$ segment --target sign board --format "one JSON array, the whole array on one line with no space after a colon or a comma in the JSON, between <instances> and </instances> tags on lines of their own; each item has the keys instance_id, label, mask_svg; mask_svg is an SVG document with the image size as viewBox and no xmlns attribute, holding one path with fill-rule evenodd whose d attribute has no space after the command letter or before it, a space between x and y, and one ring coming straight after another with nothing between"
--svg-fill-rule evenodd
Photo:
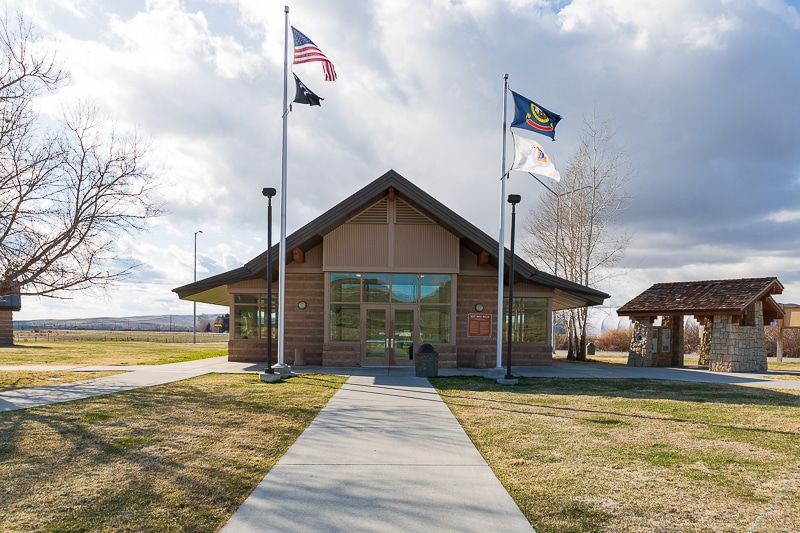
<instances>
[{"instance_id":1,"label":"sign board","mask_svg":"<svg viewBox=\"0 0 800 533\"><path fill-rule=\"evenodd\" d=\"M491 337L492 331L492 314L470 313L468 316L468 337Z\"/></svg>"},{"instance_id":2,"label":"sign board","mask_svg":"<svg viewBox=\"0 0 800 533\"><path fill-rule=\"evenodd\" d=\"M664 352L671 352L671 328L663 328L662 330L661 351Z\"/></svg>"},{"instance_id":3,"label":"sign board","mask_svg":"<svg viewBox=\"0 0 800 533\"><path fill-rule=\"evenodd\" d=\"M0 296L0 310L21 311L21 298L19 294L12 294L10 295Z\"/></svg>"}]
</instances>

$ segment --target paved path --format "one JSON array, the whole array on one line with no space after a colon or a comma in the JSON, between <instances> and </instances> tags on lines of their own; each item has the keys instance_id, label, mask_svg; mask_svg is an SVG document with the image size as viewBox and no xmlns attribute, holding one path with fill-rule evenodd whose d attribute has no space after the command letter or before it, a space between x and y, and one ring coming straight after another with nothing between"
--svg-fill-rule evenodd
<instances>
[{"instance_id":1,"label":"paved path","mask_svg":"<svg viewBox=\"0 0 800 533\"><path fill-rule=\"evenodd\" d=\"M476 532L533 532L532 527L493 473L427 379L413 377L412 373L405 369L398 371L373 371L374 376L351 376L222 529L222 533L277 532Z\"/></svg>"},{"instance_id":2,"label":"paved path","mask_svg":"<svg viewBox=\"0 0 800 533\"><path fill-rule=\"evenodd\" d=\"M226 356L212 358L162 365L116 366L1 366L0 370L73 371L125 371L120 374L83 381L49 385L41 387L0 392L0 412L27 408L69 401L173 382L213 372L238 372L263 369L267 364L256 365L244 363L229 363Z\"/></svg>"}]
</instances>

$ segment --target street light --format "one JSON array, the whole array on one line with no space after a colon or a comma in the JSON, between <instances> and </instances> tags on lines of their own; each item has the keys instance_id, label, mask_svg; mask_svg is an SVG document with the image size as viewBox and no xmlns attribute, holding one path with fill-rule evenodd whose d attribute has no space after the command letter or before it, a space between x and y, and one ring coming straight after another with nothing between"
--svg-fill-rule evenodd
<instances>
[{"instance_id":1,"label":"street light","mask_svg":"<svg viewBox=\"0 0 800 533\"><path fill-rule=\"evenodd\" d=\"M203 233L202 230L199 230L194 233L194 282L198 281L197 280L196 272L197 270L197 233ZM196 344L196 300L193 304L193 344Z\"/></svg>"},{"instance_id":2,"label":"street light","mask_svg":"<svg viewBox=\"0 0 800 533\"><path fill-rule=\"evenodd\" d=\"M277 192L275 188L262 188L262 195L268 198L267 235L267 307L266 315L267 327L267 363L266 373L273 374L272 361L272 263L271 256L272 212L272 198Z\"/></svg>"},{"instance_id":3,"label":"street light","mask_svg":"<svg viewBox=\"0 0 800 533\"><path fill-rule=\"evenodd\" d=\"M521 196L517 194L509 194L507 200L512 206L510 242L510 258L509 275L508 304L507 327L507 371L504 379L509 380L513 379L511 362L512 358L512 322L513 300L514 276L514 270L515 254L514 250L515 236L515 207L521 200Z\"/></svg>"}]
</instances>

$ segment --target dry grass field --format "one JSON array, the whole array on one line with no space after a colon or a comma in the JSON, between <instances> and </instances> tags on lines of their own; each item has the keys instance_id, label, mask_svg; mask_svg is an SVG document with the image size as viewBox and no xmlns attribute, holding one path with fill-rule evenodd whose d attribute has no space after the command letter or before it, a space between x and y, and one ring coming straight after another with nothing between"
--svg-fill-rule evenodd
<instances>
[{"instance_id":1,"label":"dry grass field","mask_svg":"<svg viewBox=\"0 0 800 533\"><path fill-rule=\"evenodd\" d=\"M345 378L326 375L303 375L272 384L261 383L257 374L208 375L166 385L20 411L0 413L0 532L67 532L90 531L143 532L216 532L340 387Z\"/></svg>"},{"instance_id":2,"label":"dry grass field","mask_svg":"<svg viewBox=\"0 0 800 533\"><path fill-rule=\"evenodd\" d=\"M0 347L0 366L13 365L38 365L111 366L118 365L122 367L144 364L164 364L227 355L227 344L214 343L210 344L191 344L163 343L140 341L117 341L113 342L91 341L76 342L70 341L44 343L20 343L10 347Z\"/></svg>"},{"instance_id":3,"label":"dry grass field","mask_svg":"<svg viewBox=\"0 0 800 533\"><path fill-rule=\"evenodd\" d=\"M539 533L558 532L800 532L800 391L777 391L713 384L646 380L522 379L517 387L504 387L484 378L434 378L435 386L504 485Z\"/></svg>"}]
</instances>

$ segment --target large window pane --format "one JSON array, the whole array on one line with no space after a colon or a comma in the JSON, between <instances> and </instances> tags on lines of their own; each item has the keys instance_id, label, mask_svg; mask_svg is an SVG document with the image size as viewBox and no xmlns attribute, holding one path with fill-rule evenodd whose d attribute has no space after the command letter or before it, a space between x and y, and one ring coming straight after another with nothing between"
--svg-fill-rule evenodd
<instances>
[{"instance_id":1,"label":"large window pane","mask_svg":"<svg viewBox=\"0 0 800 533\"><path fill-rule=\"evenodd\" d=\"M332 304L330 312L330 341L360 341L360 306L356 305L342 305Z\"/></svg>"},{"instance_id":2,"label":"large window pane","mask_svg":"<svg viewBox=\"0 0 800 533\"><path fill-rule=\"evenodd\" d=\"M259 310L257 305L234 305L234 338L245 339L258 338L259 332L259 326L258 322L259 318Z\"/></svg>"},{"instance_id":3,"label":"large window pane","mask_svg":"<svg viewBox=\"0 0 800 533\"><path fill-rule=\"evenodd\" d=\"M419 277L415 274L392 274L392 302L399 303L417 303L418 299L418 289Z\"/></svg>"},{"instance_id":4,"label":"large window pane","mask_svg":"<svg viewBox=\"0 0 800 533\"><path fill-rule=\"evenodd\" d=\"M450 306L420 306L420 341L423 343L450 343Z\"/></svg>"},{"instance_id":5,"label":"large window pane","mask_svg":"<svg viewBox=\"0 0 800 533\"><path fill-rule=\"evenodd\" d=\"M426 274L420 276L420 290L421 302L426 303L441 303L443 304L451 302L451 275L434 275Z\"/></svg>"},{"instance_id":6,"label":"large window pane","mask_svg":"<svg viewBox=\"0 0 800 533\"><path fill-rule=\"evenodd\" d=\"M389 302L389 274L364 274L362 283L363 293L363 302L375 302L382 303Z\"/></svg>"},{"instance_id":7,"label":"large window pane","mask_svg":"<svg viewBox=\"0 0 800 533\"><path fill-rule=\"evenodd\" d=\"M512 340L515 342L535 344L545 344L547 340L547 324L548 320L547 305L547 298L514 298L512 309ZM507 339L508 298L504 302L503 338Z\"/></svg>"},{"instance_id":8,"label":"large window pane","mask_svg":"<svg viewBox=\"0 0 800 533\"><path fill-rule=\"evenodd\" d=\"M337 273L330 274L330 301L335 302L359 302L361 298L360 296L361 278L359 274Z\"/></svg>"},{"instance_id":9,"label":"large window pane","mask_svg":"<svg viewBox=\"0 0 800 533\"><path fill-rule=\"evenodd\" d=\"M261 299L259 311L259 322L261 327L260 338L267 339L267 332L266 311L268 306L267 297L262 297ZM271 332L273 340L277 339L278 328L277 325L277 303L278 298L273 294L272 303L272 311L269 315L271 318Z\"/></svg>"}]
</instances>

